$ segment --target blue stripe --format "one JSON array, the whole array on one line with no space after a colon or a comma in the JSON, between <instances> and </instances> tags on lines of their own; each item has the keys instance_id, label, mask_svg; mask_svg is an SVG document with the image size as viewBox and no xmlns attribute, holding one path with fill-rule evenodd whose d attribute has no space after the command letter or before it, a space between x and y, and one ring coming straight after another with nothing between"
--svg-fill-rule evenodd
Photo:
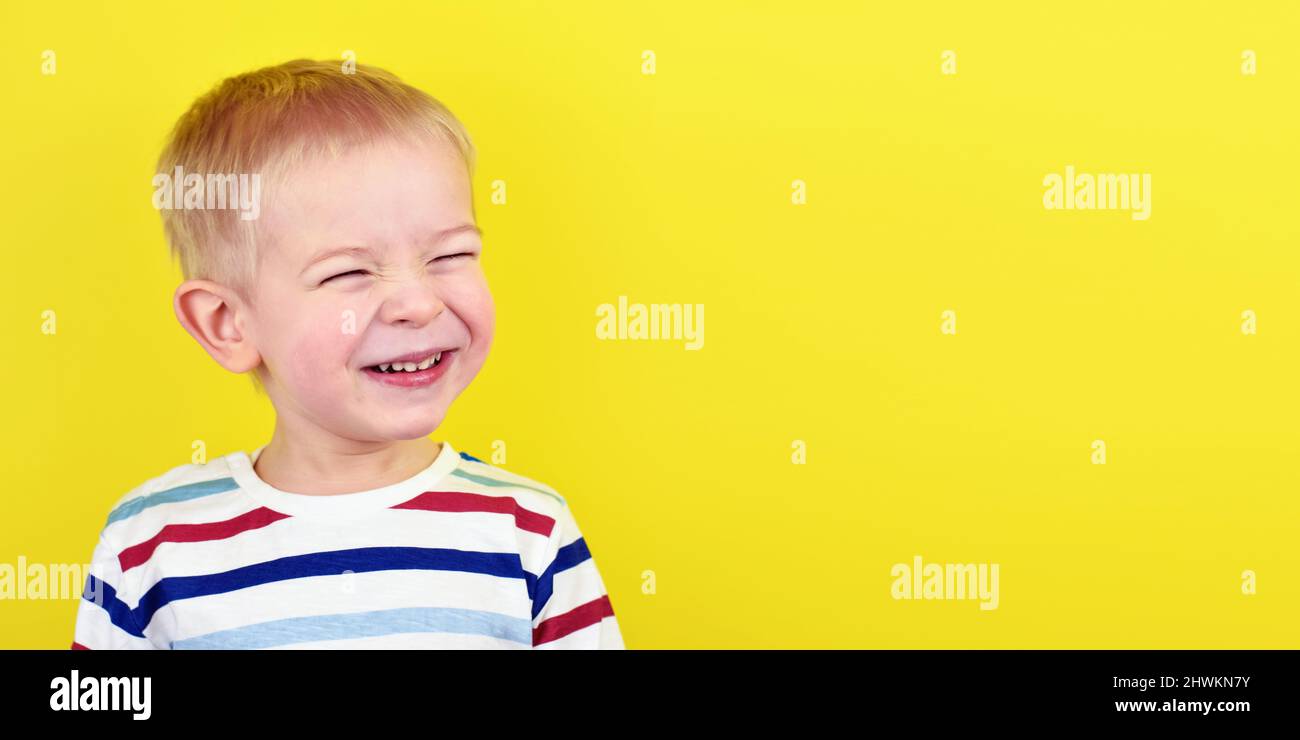
<instances>
[{"instance_id":1,"label":"blue stripe","mask_svg":"<svg viewBox=\"0 0 1300 740\"><path fill-rule=\"evenodd\" d=\"M569 545L559 549L555 558L538 579L533 604L532 615L535 620L551 596L553 591L553 577L558 573L574 567L592 558L584 538L579 538Z\"/></svg>"},{"instance_id":2,"label":"blue stripe","mask_svg":"<svg viewBox=\"0 0 1300 740\"><path fill-rule=\"evenodd\" d=\"M207 634L171 643L172 649L259 649L297 643L358 638L403 633L449 633L485 635L532 646L531 623L525 619L487 611L450 608L417 607L281 619Z\"/></svg>"},{"instance_id":3,"label":"blue stripe","mask_svg":"<svg viewBox=\"0 0 1300 740\"><path fill-rule=\"evenodd\" d=\"M144 637L143 631L139 629L134 619L134 613L126 604L117 597L116 590L106 582L93 575L88 575L87 582L82 595L83 599L90 601L106 611L112 624L116 627L136 637Z\"/></svg>"},{"instance_id":4,"label":"blue stripe","mask_svg":"<svg viewBox=\"0 0 1300 740\"><path fill-rule=\"evenodd\" d=\"M370 547L290 556L209 575L167 577L160 580L145 593L135 611L137 624L148 625L156 612L172 601L228 592L263 584L305 577L339 575L346 571L357 573L391 570L436 570L469 572L508 578L526 579L519 555L515 553L490 553L437 548L397 547Z\"/></svg>"},{"instance_id":5,"label":"blue stripe","mask_svg":"<svg viewBox=\"0 0 1300 740\"><path fill-rule=\"evenodd\" d=\"M478 462L482 463L483 461L475 457L474 457L463 451L462 450L459 454L461 458L469 461Z\"/></svg>"},{"instance_id":6,"label":"blue stripe","mask_svg":"<svg viewBox=\"0 0 1300 740\"><path fill-rule=\"evenodd\" d=\"M238 485L233 478L228 477L190 484L135 498L123 503L111 512L105 526L133 516L148 508L163 504L190 500L235 489Z\"/></svg>"}]
</instances>

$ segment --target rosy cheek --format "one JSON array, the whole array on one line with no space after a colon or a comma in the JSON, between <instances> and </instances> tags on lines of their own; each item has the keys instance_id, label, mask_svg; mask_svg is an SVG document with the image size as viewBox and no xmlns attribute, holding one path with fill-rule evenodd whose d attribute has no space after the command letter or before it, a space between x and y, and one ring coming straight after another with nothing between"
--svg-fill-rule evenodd
<instances>
[{"instance_id":1,"label":"rosy cheek","mask_svg":"<svg viewBox=\"0 0 1300 740\"><path fill-rule=\"evenodd\" d=\"M492 303L488 302L480 307L477 317L477 328L480 334L490 335L494 332L495 320L495 310Z\"/></svg>"},{"instance_id":2,"label":"rosy cheek","mask_svg":"<svg viewBox=\"0 0 1300 740\"><path fill-rule=\"evenodd\" d=\"M471 316L472 326L482 331L491 331L495 321L495 308L493 299L485 280L481 279L474 287L468 296Z\"/></svg>"},{"instance_id":3,"label":"rosy cheek","mask_svg":"<svg viewBox=\"0 0 1300 740\"><path fill-rule=\"evenodd\" d=\"M291 344L291 354L283 359L293 365L293 374L300 386L308 387L326 384L349 366L349 353L356 335L347 335L338 321L327 322L323 321L301 326L301 330Z\"/></svg>"},{"instance_id":4,"label":"rosy cheek","mask_svg":"<svg viewBox=\"0 0 1300 740\"><path fill-rule=\"evenodd\" d=\"M456 314L475 335L493 331L495 313L494 304L484 276L480 273L476 275L463 274L456 277L455 281L450 281L444 286L441 298L449 310Z\"/></svg>"}]
</instances>

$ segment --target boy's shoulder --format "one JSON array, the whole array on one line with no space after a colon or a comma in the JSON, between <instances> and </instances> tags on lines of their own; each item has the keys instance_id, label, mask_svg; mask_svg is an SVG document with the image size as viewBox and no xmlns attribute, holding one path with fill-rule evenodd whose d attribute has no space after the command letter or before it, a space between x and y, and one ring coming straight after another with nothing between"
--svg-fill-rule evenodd
<instances>
[{"instance_id":1,"label":"boy's shoulder","mask_svg":"<svg viewBox=\"0 0 1300 740\"><path fill-rule=\"evenodd\" d=\"M482 492L491 495L507 493L515 498L522 506L544 513L555 515L567 508L567 502L556 489L542 482L489 463L462 451L457 466L452 475L471 486L479 487Z\"/></svg>"},{"instance_id":2,"label":"boy's shoulder","mask_svg":"<svg viewBox=\"0 0 1300 740\"><path fill-rule=\"evenodd\" d=\"M113 502L103 526L102 536L112 541L130 540L129 532L142 528L156 530L175 506L194 506L186 503L210 499L238 489L238 484L233 477L230 464L230 454L202 463L189 463L175 466L156 476L149 478L120 496Z\"/></svg>"}]
</instances>

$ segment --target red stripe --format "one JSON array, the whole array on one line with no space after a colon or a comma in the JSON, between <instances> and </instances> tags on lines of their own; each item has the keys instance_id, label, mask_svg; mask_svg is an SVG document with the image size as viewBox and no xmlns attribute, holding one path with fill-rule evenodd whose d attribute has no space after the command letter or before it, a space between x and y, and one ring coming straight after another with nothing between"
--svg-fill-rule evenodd
<instances>
[{"instance_id":1,"label":"red stripe","mask_svg":"<svg viewBox=\"0 0 1300 740\"><path fill-rule=\"evenodd\" d=\"M540 623L533 631L533 642L535 646L556 640L576 631L597 623L607 616L615 616L607 594L564 613L550 618Z\"/></svg>"},{"instance_id":2,"label":"red stripe","mask_svg":"<svg viewBox=\"0 0 1300 740\"><path fill-rule=\"evenodd\" d=\"M412 499L392 507L396 509L409 509L446 512L480 512L512 514L519 529L546 536L550 535L555 523L552 518L521 507L513 497L505 496L494 496L463 492L440 491L423 493Z\"/></svg>"},{"instance_id":3,"label":"red stripe","mask_svg":"<svg viewBox=\"0 0 1300 740\"><path fill-rule=\"evenodd\" d=\"M71 645L71 650L89 650L91 649L75 641L73 641Z\"/></svg>"},{"instance_id":4,"label":"red stripe","mask_svg":"<svg viewBox=\"0 0 1300 740\"><path fill-rule=\"evenodd\" d=\"M261 528L281 519L290 518L285 514L261 507L236 517L223 521L193 524L179 524L167 525L153 537L146 541L123 550L118 556L122 573L147 561L162 542L196 542L213 541L228 538L243 532Z\"/></svg>"}]
</instances>

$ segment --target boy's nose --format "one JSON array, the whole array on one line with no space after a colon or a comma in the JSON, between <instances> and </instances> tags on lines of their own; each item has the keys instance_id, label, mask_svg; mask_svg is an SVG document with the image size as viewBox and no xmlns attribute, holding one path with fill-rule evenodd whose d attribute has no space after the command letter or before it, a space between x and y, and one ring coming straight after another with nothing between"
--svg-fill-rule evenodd
<instances>
[{"instance_id":1,"label":"boy's nose","mask_svg":"<svg viewBox=\"0 0 1300 740\"><path fill-rule=\"evenodd\" d=\"M385 323L394 324L405 322L423 326L441 313L445 305L426 280L422 283L407 285L392 293L384 302L381 308L380 317Z\"/></svg>"}]
</instances>

